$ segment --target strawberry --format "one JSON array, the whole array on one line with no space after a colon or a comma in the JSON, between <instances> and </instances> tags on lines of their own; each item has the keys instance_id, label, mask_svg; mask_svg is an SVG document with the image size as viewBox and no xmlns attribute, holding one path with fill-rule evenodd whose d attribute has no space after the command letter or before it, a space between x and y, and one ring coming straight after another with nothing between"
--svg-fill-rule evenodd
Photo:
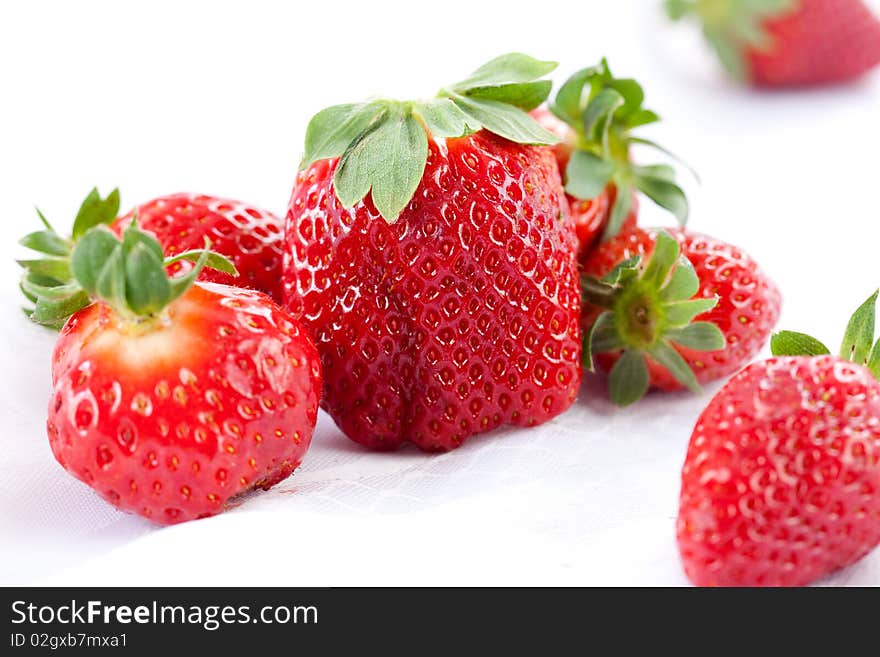
<instances>
[{"instance_id":1,"label":"strawberry","mask_svg":"<svg viewBox=\"0 0 880 657\"><path fill-rule=\"evenodd\" d=\"M307 449L316 421L321 378L318 354L302 327L263 293L218 284L194 282L206 264L234 275L234 266L219 255L202 251L190 272L169 279L159 242L131 221L119 240L105 225L92 228L77 240L70 259L71 274L80 288L97 302L75 312L63 327L52 358L53 389L49 405L47 430L52 451L61 465L116 507L165 525L217 514L248 490L269 487L288 476L298 466Z\"/></svg>"},{"instance_id":2,"label":"strawberry","mask_svg":"<svg viewBox=\"0 0 880 657\"><path fill-rule=\"evenodd\" d=\"M667 165L639 166L631 160L632 145L645 145L669 153L655 143L635 135L633 130L660 120L653 111L643 108L644 94L642 87L635 80L614 78L605 59L598 65L578 71L562 85L549 108L536 110L533 114L543 126L562 139L554 148L579 238L581 254L586 254L599 239L608 240L623 230L635 228L638 211L638 193L642 193L673 214L682 226L686 223L689 209L686 197L676 182L674 169Z\"/></svg>"},{"instance_id":3,"label":"strawberry","mask_svg":"<svg viewBox=\"0 0 880 657\"><path fill-rule=\"evenodd\" d=\"M839 357L831 355L825 345L806 335L785 331L772 337L774 358L754 363L735 376L713 398L696 423L684 463L677 531L679 549L687 576L697 585L746 586L802 586L857 561L880 543L880 393L880 339L872 346L876 293L852 316Z\"/></svg>"},{"instance_id":4,"label":"strawberry","mask_svg":"<svg viewBox=\"0 0 880 657\"><path fill-rule=\"evenodd\" d=\"M118 218L119 193L116 188L104 199L94 188L83 202L77 214L70 237L62 237L38 210L44 229L29 234L21 240L21 244L41 254L39 259L18 261L25 271L21 283L22 291L35 307L27 313L35 322L59 329L71 314L89 303L88 295L80 289L70 272L69 259L75 244L92 226L107 225L119 236L137 212L140 227L158 239L165 254L178 257L169 268L170 273L184 273L192 268L198 250L209 240L214 251L230 259L239 273L235 275L226 272L204 269L200 275L200 280L254 288L265 292L280 302L282 222L275 216L239 202L200 195L178 194L157 198Z\"/></svg>"},{"instance_id":5,"label":"strawberry","mask_svg":"<svg viewBox=\"0 0 880 657\"><path fill-rule=\"evenodd\" d=\"M617 190L615 184L609 183L592 199L580 199L570 194L566 194L579 244L579 254L586 254L602 234L609 221L612 209L616 204ZM574 133L548 110L542 107L533 111L532 115L544 128L560 137L561 141L553 147L560 172L565 172L573 150ZM621 230L625 231L636 227L638 215L638 196L633 192L629 212L621 225Z\"/></svg>"},{"instance_id":6,"label":"strawberry","mask_svg":"<svg viewBox=\"0 0 880 657\"><path fill-rule=\"evenodd\" d=\"M385 101L332 107L317 114L308 127L304 162L287 213L284 283L286 306L313 332L325 369L323 405L348 437L372 449L393 449L410 440L423 450L441 451L459 447L469 436L506 424L531 427L564 412L576 396L580 380L579 299L575 236L552 150L534 144L551 144L556 140L526 113L545 100L551 83L538 79L556 66L514 53L486 64L465 81L445 88L435 100L412 103Z\"/></svg>"},{"instance_id":7,"label":"strawberry","mask_svg":"<svg viewBox=\"0 0 880 657\"><path fill-rule=\"evenodd\" d=\"M636 228L600 245L584 262L585 326L590 333L588 363L592 364L591 355L609 374L612 400L623 406L640 398L651 387L667 391L686 387L698 392L699 384L721 378L738 370L761 350L779 316L781 299L777 288L744 251L716 239L678 229L661 232Z\"/></svg>"},{"instance_id":8,"label":"strawberry","mask_svg":"<svg viewBox=\"0 0 880 657\"><path fill-rule=\"evenodd\" d=\"M702 23L704 33L726 68L734 77L764 88L797 87L845 82L861 76L880 63L880 22L861 0L667 0L668 14L676 20L688 14L695 14Z\"/></svg>"},{"instance_id":9,"label":"strawberry","mask_svg":"<svg viewBox=\"0 0 880 657\"><path fill-rule=\"evenodd\" d=\"M126 215L114 221L110 228L120 235L136 211L141 229L151 233L157 238L167 255L172 256L189 250L201 248L206 237L210 240L212 250L229 258L240 274L236 276L214 270L204 270L200 280L255 289L267 293L276 301L281 302L281 279L283 228L282 220L270 213L237 201L196 194L175 194L158 198L140 205ZM192 267L192 263L184 260L176 263L170 274L185 271Z\"/></svg>"}]
</instances>

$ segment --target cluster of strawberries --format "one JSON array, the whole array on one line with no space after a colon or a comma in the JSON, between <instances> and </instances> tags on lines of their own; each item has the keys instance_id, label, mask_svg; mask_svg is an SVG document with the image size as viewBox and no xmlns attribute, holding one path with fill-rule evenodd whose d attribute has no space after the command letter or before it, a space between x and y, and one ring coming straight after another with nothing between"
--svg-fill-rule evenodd
<instances>
[{"instance_id":1,"label":"cluster of strawberries","mask_svg":"<svg viewBox=\"0 0 880 657\"><path fill-rule=\"evenodd\" d=\"M155 199L120 217L118 191L103 198L94 189L83 202L68 238L48 224L21 240L42 257L23 261L22 291L32 302L31 319L62 330L54 353L47 433L57 461L113 504L162 524L218 514L252 489L269 487L288 476L302 462L322 406L349 438L375 450L389 450L409 441L427 452L452 450L474 435L503 425L536 426L564 412L576 398L584 371L605 370L611 399L621 407L635 402L649 390L692 389L740 370L763 348L779 316L781 294L754 261L739 248L684 229L689 207L671 166L635 164L632 146L660 147L634 133L657 120L636 81L614 77L606 62L574 73L550 100L552 63L512 54L497 58L425 102L383 100L330 107L317 114L307 128L305 154L284 220L237 201L182 194ZM776 358L751 365L733 378L708 405L694 431L684 468L678 536L686 571L699 584L800 584L857 560L880 540L880 343L872 346L874 296L851 320L840 359L803 334L779 333L772 342ZM681 227L664 231L637 225L640 194L673 213Z\"/></svg>"}]
</instances>

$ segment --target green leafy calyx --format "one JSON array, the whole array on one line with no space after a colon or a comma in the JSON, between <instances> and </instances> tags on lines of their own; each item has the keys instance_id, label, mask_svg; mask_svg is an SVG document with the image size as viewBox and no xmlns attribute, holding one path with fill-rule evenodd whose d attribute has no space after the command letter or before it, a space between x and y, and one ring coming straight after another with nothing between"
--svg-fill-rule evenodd
<instances>
[{"instance_id":1,"label":"green leafy calyx","mask_svg":"<svg viewBox=\"0 0 880 657\"><path fill-rule=\"evenodd\" d=\"M41 212L36 210L44 229L28 234L19 241L21 245L38 253L41 257L17 261L23 269L20 285L21 291L34 307L25 309L26 315L35 322L59 330L71 315L99 298L105 300L126 317L138 318L152 315L183 293L193 282L201 269L206 266L234 275L236 269L224 256L202 249L184 252L170 258L164 258L162 247L152 236L140 230L134 220L121 241L107 228L118 216L120 201L118 188L102 199L97 189L92 189L82 203L76 215L70 237L62 237ZM195 262L197 266L183 277L169 279L164 267L181 260Z\"/></svg>"},{"instance_id":2,"label":"green leafy calyx","mask_svg":"<svg viewBox=\"0 0 880 657\"><path fill-rule=\"evenodd\" d=\"M69 316L89 304L89 297L74 280L70 268L70 258L75 242L93 227L111 224L118 215L120 200L119 190L115 189L103 199L97 189L93 188L83 201L74 220L72 233L69 238L61 236L38 208L37 213L44 229L27 234L19 241L21 245L40 254L38 258L17 261L23 270L19 288L34 307L25 309L27 316L37 323L59 329Z\"/></svg>"},{"instance_id":3,"label":"green leafy calyx","mask_svg":"<svg viewBox=\"0 0 880 657\"><path fill-rule=\"evenodd\" d=\"M192 285L204 267L208 266L233 275L238 275L234 265L225 257L210 251L207 239L205 249L186 252L171 258L165 258L160 243L151 235L139 229L136 215L120 239L105 226L93 227L76 242L71 255L70 268L74 280L90 299L103 301L112 307L117 314L127 320L137 322L157 316L165 307L186 292ZM195 266L182 276L169 277L165 268L172 263L184 259L195 262Z\"/></svg>"},{"instance_id":4,"label":"green leafy calyx","mask_svg":"<svg viewBox=\"0 0 880 657\"><path fill-rule=\"evenodd\" d=\"M699 279L691 263L681 254L678 242L666 233L660 232L650 259L634 258L622 263L603 279L583 277L582 286L584 302L605 309L598 317L585 339L585 366L592 371L596 354L620 351L620 356L611 370L609 377L609 391L612 401L619 406L626 406L638 400L647 392L649 384L648 358L663 367L685 387L695 392L701 390L695 375L675 346L697 351L715 351L725 347L725 337L714 323L694 320L697 316L710 310L717 304L717 298L694 298L699 290Z\"/></svg>"},{"instance_id":5,"label":"green leafy calyx","mask_svg":"<svg viewBox=\"0 0 880 657\"><path fill-rule=\"evenodd\" d=\"M880 337L875 341L876 304L879 291L875 291L852 315L847 325L839 352L841 358L866 367L876 378L880 379ZM820 341L806 334L792 331L780 331L771 337L771 350L774 356L817 356L830 354L831 350Z\"/></svg>"},{"instance_id":6,"label":"green leafy calyx","mask_svg":"<svg viewBox=\"0 0 880 657\"><path fill-rule=\"evenodd\" d=\"M658 115L643 106L644 92L640 84L632 79L614 78L607 62L604 58L599 65L583 69L571 76L560 88L550 106L552 113L572 129L574 150L565 171L566 192L581 200L592 200L610 184L617 188L616 199L602 239L608 239L618 233L631 209L633 191L637 190L674 215L682 226L686 223L689 212L688 200L676 181L675 169L668 165L638 166L631 162L630 153L632 144L642 144L672 155L656 143L633 135L634 129L660 121Z\"/></svg>"},{"instance_id":7,"label":"green leafy calyx","mask_svg":"<svg viewBox=\"0 0 880 657\"><path fill-rule=\"evenodd\" d=\"M797 7L797 0L666 0L667 15L675 21L687 16L694 17L701 23L704 36L730 74L738 80L745 80L748 76L746 54L748 50L767 50L772 44L771 38L764 26L766 21L789 13Z\"/></svg>"},{"instance_id":8,"label":"green leafy calyx","mask_svg":"<svg viewBox=\"0 0 880 657\"><path fill-rule=\"evenodd\" d=\"M387 222L393 223L413 197L424 173L428 152L428 132L435 138L452 138L465 136L483 129L518 143L547 145L559 140L526 113L544 102L550 93L551 82L542 78L555 69L557 63L540 61L519 53L511 53L494 59L475 71L465 80L442 89L436 98L424 101L375 100L367 103L336 105L323 110L313 117L306 131L305 151L301 166L305 168L320 160L340 157L334 177L334 186L340 202L346 207L352 207L369 193L378 211Z\"/></svg>"}]
</instances>

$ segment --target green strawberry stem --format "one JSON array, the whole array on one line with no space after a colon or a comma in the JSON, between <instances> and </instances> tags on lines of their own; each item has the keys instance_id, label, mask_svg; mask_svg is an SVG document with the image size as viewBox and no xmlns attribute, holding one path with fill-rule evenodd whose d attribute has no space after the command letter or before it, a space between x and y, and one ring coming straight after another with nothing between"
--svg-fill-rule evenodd
<instances>
[{"instance_id":1,"label":"green strawberry stem","mask_svg":"<svg viewBox=\"0 0 880 657\"><path fill-rule=\"evenodd\" d=\"M581 276L581 297L584 302L601 308L610 309L613 305L619 289L614 285L609 284L600 279L589 276Z\"/></svg>"},{"instance_id":2,"label":"green strawberry stem","mask_svg":"<svg viewBox=\"0 0 880 657\"><path fill-rule=\"evenodd\" d=\"M211 244L206 238L205 249L188 251L171 258L165 258L160 243L150 234L139 229L136 214L120 239L105 226L101 225L91 228L75 244L70 261L70 268L74 280L91 300L105 301L122 319L132 325L152 326L151 320L160 317L165 308L182 295L193 285L205 265L233 275L237 274L235 267L227 258L209 250ZM186 259L196 263L185 275L170 277L165 269L170 263Z\"/></svg>"},{"instance_id":3,"label":"green strawberry stem","mask_svg":"<svg viewBox=\"0 0 880 657\"><path fill-rule=\"evenodd\" d=\"M875 341L876 304L880 291L875 291L864 303L860 305L850 318L846 328L838 355L843 359L866 367L880 381L880 337ZM831 354L830 349L822 342L807 334L791 331L780 331L771 336L771 350L774 356L817 356Z\"/></svg>"},{"instance_id":4,"label":"green strawberry stem","mask_svg":"<svg viewBox=\"0 0 880 657\"><path fill-rule=\"evenodd\" d=\"M660 121L657 113L643 107L644 91L636 80L613 77L607 62L604 58L599 65L579 70L561 86L550 106L551 112L570 127L575 137L572 144L574 149L564 173L566 192L581 200L594 200L611 183L617 188L617 195L602 240L607 240L619 232L630 209L632 191L637 190L674 215L681 226L687 223L689 208L687 198L677 183L675 171L670 165L638 166L631 161L630 153L632 144L647 145L675 158L670 152L652 141L634 135L633 130Z\"/></svg>"},{"instance_id":5,"label":"green strawberry stem","mask_svg":"<svg viewBox=\"0 0 880 657\"><path fill-rule=\"evenodd\" d=\"M704 35L727 71L737 80L746 80L748 73L745 54L748 49L765 50L770 44L770 37L764 26L765 21L793 11L797 6L797 0L666 0L665 5L668 16L675 21L687 17L694 17L701 23Z\"/></svg>"},{"instance_id":6,"label":"green strawberry stem","mask_svg":"<svg viewBox=\"0 0 880 657\"><path fill-rule=\"evenodd\" d=\"M665 368L680 384L694 392L699 392L700 387L693 371L676 349L675 345L697 351L714 351L725 347L725 339L718 327L708 321L693 322L695 317L714 308L718 299L694 298L699 290L699 279L690 262L681 254L678 242L666 233L659 232L652 256L646 261L636 258L623 262L604 278L582 277L582 293L584 302L603 309L585 338L584 364L591 372L594 368L594 357L602 353L620 353L619 357L609 373L609 390L612 401L619 406L628 406L644 396L650 385L648 358Z\"/></svg>"},{"instance_id":7,"label":"green strawberry stem","mask_svg":"<svg viewBox=\"0 0 880 657\"><path fill-rule=\"evenodd\" d=\"M515 142L526 144L551 145L559 140L541 126L527 113L545 101L550 92L552 83L542 78L556 68L557 63L540 61L519 53L511 53L494 59L481 67L464 80L441 89L436 98L423 101L374 100L368 103L336 105L318 112L311 120L306 131L304 156L300 167L304 169L323 159L340 158L334 177L335 191L341 203L348 209L370 194L377 209L388 223L393 223L411 200L421 180L427 162L429 133L435 138L463 137L483 129Z\"/></svg>"}]
</instances>

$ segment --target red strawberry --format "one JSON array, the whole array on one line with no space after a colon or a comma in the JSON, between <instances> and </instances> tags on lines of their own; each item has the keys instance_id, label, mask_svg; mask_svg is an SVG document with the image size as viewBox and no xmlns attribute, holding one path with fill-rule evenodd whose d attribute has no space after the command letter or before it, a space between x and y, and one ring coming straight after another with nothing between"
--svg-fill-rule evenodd
<instances>
[{"instance_id":1,"label":"red strawberry","mask_svg":"<svg viewBox=\"0 0 880 657\"><path fill-rule=\"evenodd\" d=\"M598 195L591 199L580 199L568 194L566 194L579 243L579 253L586 254L602 234L608 224L612 209L616 203L617 189L613 183L608 183ZM571 142L575 139L573 131L545 108L539 108L531 113L533 117L546 129L554 133L562 140L553 147L560 172L565 172L574 148ZM633 191L630 210L623 222L621 229L625 231L636 227L638 212L638 197Z\"/></svg>"},{"instance_id":2,"label":"red strawberry","mask_svg":"<svg viewBox=\"0 0 880 657\"><path fill-rule=\"evenodd\" d=\"M631 151L634 144L651 146L665 152L660 146L633 134L636 128L660 121L655 113L643 107L644 91L635 80L614 78L606 61L602 60L599 65L579 71L563 84L549 108L536 110L533 115L543 126L562 139L554 148L575 222L582 254L587 254L599 238L610 239L621 231L635 227L638 213L638 192L643 193L659 205L673 213L681 225L685 225L688 214L688 205L685 195L675 182L675 171L668 165L639 166L632 161Z\"/></svg>"},{"instance_id":3,"label":"red strawberry","mask_svg":"<svg viewBox=\"0 0 880 657\"><path fill-rule=\"evenodd\" d=\"M592 200L581 200L573 197L569 198L571 213L575 222L575 227L580 247L578 253L587 254L595 245L607 226L617 197L617 188L610 184ZM632 192L631 207L621 226L621 231L631 230L637 226L638 214L638 196Z\"/></svg>"},{"instance_id":4,"label":"red strawberry","mask_svg":"<svg viewBox=\"0 0 880 657\"><path fill-rule=\"evenodd\" d=\"M139 226L156 237L167 255L173 256L185 251L204 247L206 237L210 240L212 250L230 259L240 274L236 276L212 270L204 270L200 280L250 288L265 292L278 302L282 299L281 282L283 221L272 214L237 201L196 194L175 194L155 199L136 207ZM133 211L113 222L112 229L120 235L133 216ZM193 263L182 261L170 272L187 271Z\"/></svg>"},{"instance_id":5,"label":"red strawberry","mask_svg":"<svg viewBox=\"0 0 880 657\"><path fill-rule=\"evenodd\" d=\"M176 259L168 269L175 274L189 271L195 258L194 251L203 248L207 239L213 251L231 259L239 273L234 275L227 272L203 270L199 280L249 287L265 292L279 302L281 298L281 251L283 227L280 219L268 213L235 201L199 195L177 194L156 199L137 208L139 225L158 239L164 251ZM39 259L19 261L25 271L21 283L22 291L35 306L30 317L38 323L57 328L75 311L88 305L89 299L72 278L69 265L70 254L76 243L92 226L107 225L120 236L131 221L133 212L117 219L120 193L116 189L103 199L94 188L82 203L69 238L62 237L38 211L44 229L25 236L20 243L43 255Z\"/></svg>"},{"instance_id":6,"label":"red strawberry","mask_svg":"<svg viewBox=\"0 0 880 657\"><path fill-rule=\"evenodd\" d=\"M516 54L494 60L432 101L412 104L388 101L328 108L314 117L307 133L305 170L299 173L286 220L285 286L286 306L312 330L325 368L323 405L348 437L373 449L392 449L409 440L426 451L450 450L475 434L506 424L528 426L544 422L565 410L575 398L580 380L579 298L574 233L552 151L527 143L550 143L554 139L524 112L544 100L549 84L536 80L555 66Z\"/></svg>"},{"instance_id":7,"label":"red strawberry","mask_svg":"<svg viewBox=\"0 0 880 657\"><path fill-rule=\"evenodd\" d=\"M677 530L679 547L687 575L698 585L745 586L797 586L807 584L857 561L880 542L880 375L880 340L871 351L876 293L855 315L844 341L843 357L830 356L827 347L803 334L781 333L773 337L773 354L797 353L752 364L728 382L711 401L695 425L682 473L682 485Z\"/></svg>"},{"instance_id":8,"label":"red strawberry","mask_svg":"<svg viewBox=\"0 0 880 657\"><path fill-rule=\"evenodd\" d=\"M667 391L687 387L695 390L698 384L733 374L760 351L779 316L781 300L776 286L742 250L710 237L677 229L660 234L655 230L634 229L600 245L584 262L584 289L587 302L584 313L587 328L593 331L592 352L603 367L610 370L612 397L621 404L637 400L650 386ZM595 280L610 275L612 282ZM629 273L620 279L621 269ZM663 239L663 249L656 248Z\"/></svg>"},{"instance_id":9,"label":"red strawberry","mask_svg":"<svg viewBox=\"0 0 880 657\"><path fill-rule=\"evenodd\" d=\"M704 32L726 67L734 76L762 87L788 87L818 85L848 81L862 75L880 63L880 22L861 0L716 0L710 3L696 3L683 0L666 0L670 15L676 20L688 13L696 13L704 27Z\"/></svg>"},{"instance_id":10,"label":"red strawberry","mask_svg":"<svg viewBox=\"0 0 880 657\"><path fill-rule=\"evenodd\" d=\"M207 261L231 271L228 261L204 251L190 273L169 280L157 241L131 224L120 241L104 226L93 228L78 240L70 260L74 276L84 291L101 300L75 313L63 327L52 360L53 387L47 425L50 447L61 465L118 508L167 524L217 514L245 491L269 487L288 476L299 464L308 447L315 424L321 381L318 354L300 325L262 293L216 284L193 282Z\"/></svg>"}]
</instances>

